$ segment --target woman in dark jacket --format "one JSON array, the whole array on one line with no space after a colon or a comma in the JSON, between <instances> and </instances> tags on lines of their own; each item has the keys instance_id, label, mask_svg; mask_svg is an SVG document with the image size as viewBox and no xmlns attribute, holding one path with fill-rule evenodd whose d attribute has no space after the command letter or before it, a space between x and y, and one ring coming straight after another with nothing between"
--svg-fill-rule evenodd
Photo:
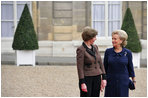
<instances>
[{"instance_id":1,"label":"woman in dark jacket","mask_svg":"<svg viewBox=\"0 0 148 98\"><path fill-rule=\"evenodd\" d=\"M125 48L123 47L125 47L127 43L126 41L128 37L128 36L125 31L121 30L117 30L113 32L112 33L112 40L113 48L110 48L105 51L104 62L105 69L107 78L107 85L105 89L105 97L128 97L129 95L129 86L130 80L129 82L129 77L132 77L132 80L134 83L135 86L135 75L132 60L132 55L131 51Z\"/></svg>"},{"instance_id":2,"label":"woman in dark jacket","mask_svg":"<svg viewBox=\"0 0 148 98\"><path fill-rule=\"evenodd\" d=\"M105 75L105 71L104 66L102 63L101 57L97 46L93 44L96 39L97 31L89 27L85 27L82 34L83 41L84 41L81 46L77 48L77 67L79 80L80 96L83 97L99 97L100 95L100 87L102 91L106 85Z\"/></svg>"}]
</instances>

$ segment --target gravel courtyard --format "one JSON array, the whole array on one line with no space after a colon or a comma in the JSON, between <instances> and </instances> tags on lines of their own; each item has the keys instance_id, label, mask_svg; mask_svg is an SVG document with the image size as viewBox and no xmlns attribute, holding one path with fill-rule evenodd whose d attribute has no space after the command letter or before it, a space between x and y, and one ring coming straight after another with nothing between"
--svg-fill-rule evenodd
<instances>
[{"instance_id":1,"label":"gravel courtyard","mask_svg":"<svg viewBox=\"0 0 148 98\"><path fill-rule=\"evenodd\" d=\"M77 71L76 66L44 66L34 66L36 67L28 66L19 66L19 67L12 65L2 65L1 68L1 96L4 97L79 97L78 80ZM136 80L137 80L136 89L137 90L131 91L130 92L130 96L133 97L146 97L147 95L147 68L141 68L139 69L135 68ZM101 96L103 96L105 92L101 92Z\"/></svg>"}]
</instances>

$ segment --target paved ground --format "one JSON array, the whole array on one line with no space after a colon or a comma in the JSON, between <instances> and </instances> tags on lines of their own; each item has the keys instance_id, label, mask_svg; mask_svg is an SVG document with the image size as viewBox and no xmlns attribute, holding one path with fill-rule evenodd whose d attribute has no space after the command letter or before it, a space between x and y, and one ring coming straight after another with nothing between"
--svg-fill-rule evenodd
<instances>
[{"instance_id":1,"label":"paved ground","mask_svg":"<svg viewBox=\"0 0 148 98\"><path fill-rule=\"evenodd\" d=\"M1 68L1 96L4 97L79 97L78 80L77 71L76 66L54 66L34 66L36 67L28 66L21 66L17 67L17 66L6 65L2 65ZM133 97L146 97L147 95L147 68L141 68L139 69L135 68L136 78L137 82L136 89L135 91L130 91L130 96ZM104 92L102 92L101 95L102 97L104 94Z\"/></svg>"}]
</instances>

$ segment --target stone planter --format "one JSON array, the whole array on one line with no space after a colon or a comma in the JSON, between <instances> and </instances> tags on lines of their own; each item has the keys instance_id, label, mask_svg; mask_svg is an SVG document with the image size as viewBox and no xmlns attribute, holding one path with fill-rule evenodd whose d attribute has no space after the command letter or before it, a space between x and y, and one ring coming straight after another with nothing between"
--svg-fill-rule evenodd
<instances>
[{"instance_id":1,"label":"stone planter","mask_svg":"<svg viewBox=\"0 0 148 98\"><path fill-rule=\"evenodd\" d=\"M16 50L16 62L17 66L22 65L31 65L35 66L35 50Z\"/></svg>"},{"instance_id":2,"label":"stone planter","mask_svg":"<svg viewBox=\"0 0 148 98\"><path fill-rule=\"evenodd\" d=\"M133 53L132 51L133 61L133 66L139 68L140 68L140 53Z\"/></svg>"}]
</instances>

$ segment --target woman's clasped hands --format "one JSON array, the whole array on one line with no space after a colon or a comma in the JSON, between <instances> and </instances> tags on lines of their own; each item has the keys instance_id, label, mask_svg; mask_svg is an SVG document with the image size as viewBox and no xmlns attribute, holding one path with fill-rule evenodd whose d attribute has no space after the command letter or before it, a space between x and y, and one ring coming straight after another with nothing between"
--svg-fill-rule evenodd
<instances>
[{"instance_id":1,"label":"woman's clasped hands","mask_svg":"<svg viewBox=\"0 0 148 98\"><path fill-rule=\"evenodd\" d=\"M101 85L100 90L102 93L107 83L107 81L105 80L101 80ZM85 83L82 83L81 86L81 88L83 92L87 92L87 87Z\"/></svg>"}]
</instances>

